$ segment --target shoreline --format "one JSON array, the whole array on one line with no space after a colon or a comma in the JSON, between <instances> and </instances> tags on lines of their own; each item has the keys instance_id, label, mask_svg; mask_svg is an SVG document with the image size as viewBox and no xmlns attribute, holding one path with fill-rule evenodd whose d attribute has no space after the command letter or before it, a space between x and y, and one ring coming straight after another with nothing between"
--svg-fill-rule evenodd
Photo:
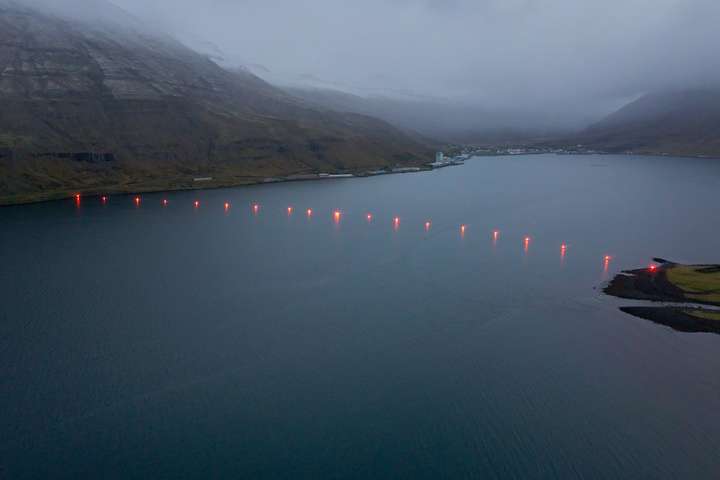
<instances>
[{"instance_id":1,"label":"shoreline","mask_svg":"<svg viewBox=\"0 0 720 480\"><path fill-rule=\"evenodd\" d=\"M137 195L149 193L157 193L232 188L260 185L271 183L326 180L342 178L362 178L372 176L405 173L415 173L436 170L450 166L457 166L462 165L464 161L474 158L493 157L510 157L530 155L555 155L560 156L571 155L594 156L632 156L670 158L712 160L720 160L720 156L714 157L699 155L680 155L660 153L594 152L570 152L562 153L554 151L541 151L543 152L507 153L499 152L491 153L487 152L465 153L449 158L448 162L441 166L432 166L426 163L420 166L398 167L401 171L382 171L364 170L355 172L318 174L293 174L275 177L238 177L243 180L234 181L210 180L206 183L190 184L174 187L165 186L132 188L124 189L116 187L110 187L106 190L102 191L96 189L84 192L80 190L73 192L65 191L45 196L41 194L30 194L21 200L8 200L9 196L4 200L0 200L0 208L59 201L72 198L75 193L79 193L84 197L94 198L104 195ZM187 182L187 179L180 179L179 182ZM26 196L17 195L21 198Z\"/></svg>"},{"instance_id":2,"label":"shoreline","mask_svg":"<svg viewBox=\"0 0 720 480\"><path fill-rule=\"evenodd\" d=\"M236 181L227 181L210 177L190 180L195 184L186 184L175 187L166 186L130 188L124 189L116 187L107 189L103 191L98 190L70 192L64 191L46 196L36 195L27 195L31 197L39 197L13 201L0 200L0 208L28 205L72 199L75 194L79 194L84 198L96 198L105 195L138 195L152 193L176 192L200 190L211 190L293 182L364 178L385 175L427 172L451 166L458 166L464 163L451 160L445 164L438 166L423 165L419 166L398 167L388 170L365 170L354 172L336 173L300 174L270 177L242 177ZM187 178L182 181L187 182Z\"/></svg>"},{"instance_id":3,"label":"shoreline","mask_svg":"<svg viewBox=\"0 0 720 480\"><path fill-rule=\"evenodd\" d=\"M694 315L690 312L696 311L701 314L708 311L704 309L690 309L682 307L657 307L634 306L630 307L620 307L621 311L639 318L645 319L657 324L669 327L677 331L685 333L711 333L720 334L720 320L716 320Z\"/></svg>"},{"instance_id":4,"label":"shoreline","mask_svg":"<svg viewBox=\"0 0 720 480\"><path fill-rule=\"evenodd\" d=\"M625 313L669 327L681 332L699 332L720 334L720 309L703 307L720 307L720 291L717 287L720 276L720 265L707 264L699 265L683 265L658 258L654 258L659 265L643 269L625 270L616 275L603 289L604 294L626 299L641 300L659 303L673 303L673 305L651 306L624 306L618 308Z\"/></svg>"}]
</instances>

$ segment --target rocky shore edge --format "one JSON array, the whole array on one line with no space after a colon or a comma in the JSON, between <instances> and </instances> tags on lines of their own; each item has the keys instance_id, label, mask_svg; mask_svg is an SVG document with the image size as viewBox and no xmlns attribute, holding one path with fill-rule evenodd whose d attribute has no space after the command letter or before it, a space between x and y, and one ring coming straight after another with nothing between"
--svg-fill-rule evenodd
<instances>
[{"instance_id":1,"label":"rocky shore edge","mask_svg":"<svg viewBox=\"0 0 720 480\"><path fill-rule=\"evenodd\" d=\"M620 307L621 311L674 329L681 332L703 332L720 334L720 309L705 308L698 305L720 306L713 296L706 298L701 297L707 290L713 294L714 290L695 289L690 291L675 283L669 277L672 269L681 268L694 273L700 280L698 285L702 286L703 276L707 275L708 282L713 281L720 275L720 265L684 265L658 258L654 258L654 264L647 268L622 271L611 280L603 290L607 294L621 298L659 302L673 303L673 305L653 306L634 306Z\"/></svg>"}]
</instances>

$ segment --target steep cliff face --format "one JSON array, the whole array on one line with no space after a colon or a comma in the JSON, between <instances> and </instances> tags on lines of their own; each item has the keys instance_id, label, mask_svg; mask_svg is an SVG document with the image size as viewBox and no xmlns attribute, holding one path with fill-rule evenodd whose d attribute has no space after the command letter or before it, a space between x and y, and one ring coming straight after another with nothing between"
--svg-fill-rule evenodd
<instances>
[{"instance_id":1,"label":"steep cliff face","mask_svg":"<svg viewBox=\"0 0 720 480\"><path fill-rule=\"evenodd\" d=\"M361 115L343 114L315 108L275 88L249 73L228 71L168 37L149 32L142 24L102 3L88 1L85 18L70 18L9 0L0 0L0 203L59 197L74 192L138 191L192 186L192 176L213 176L212 186L248 183L272 175L360 169L423 162L430 158L429 149L382 121Z\"/></svg>"}]
</instances>

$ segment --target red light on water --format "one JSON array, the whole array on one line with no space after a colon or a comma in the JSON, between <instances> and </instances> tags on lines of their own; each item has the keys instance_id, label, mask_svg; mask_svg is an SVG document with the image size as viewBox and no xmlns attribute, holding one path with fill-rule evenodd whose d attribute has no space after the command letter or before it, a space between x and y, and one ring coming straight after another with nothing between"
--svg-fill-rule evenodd
<instances>
[{"instance_id":1,"label":"red light on water","mask_svg":"<svg viewBox=\"0 0 720 480\"><path fill-rule=\"evenodd\" d=\"M168 204L168 200L167 199L163 199L162 201L162 205L165 206L169 205Z\"/></svg>"},{"instance_id":2,"label":"red light on water","mask_svg":"<svg viewBox=\"0 0 720 480\"><path fill-rule=\"evenodd\" d=\"M259 204L253 204L252 207L253 214L257 215L259 212L260 207Z\"/></svg>"},{"instance_id":3,"label":"red light on water","mask_svg":"<svg viewBox=\"0 0 720 480\"><path fill-rule=\"evenodd\" d=\"M652 272L658 271L657 270L657 266L656 264L652 264L647 268Z\"/></svg>"},{"instance_id":4,"label":"red light on water","mask_svg":"<svg viewBox=\"0 0 720 480\"><path fill-rule=\"evenodd\" d=\"M429 231L432 225L430 221L426 221L424 225L425 231Z\"/></svg>"},{"instance_id":5,"label":"red light on water","mask_svg":"<svg viewBox=\"0 0 720 480\"><path fill-rule=\"evenodd\" d=\"M75 194L75 198L76 200L80 200L81 196L80 194Z\"/></svg>"},{"instance_id":6,"label":"red light on water","mask_svg":"<svg viewBox=\"0 0 720 480\"><path fill-rule=\"evenodd\" d=\"M530 243L531 241L531 237L527 236L525 236L523 242L523 247L526 254L529 250Z\"/></svg>"},{"instance_id":7,"label":"red light on water","mask_svg":"<svg viewBox=\"0 0 720 480\"><path fill-rule=\"evenodd\" d=\"M333 213L333 219L335 223L339 223L341 218L341 213L339 210L335 210Z\"/></svg>"},{"instance_id":8,"label":"red light on water","mask_svg":"<svg viewBox=\"0 0 720 480\"><path fill-rule=\"evenodd\" d=\"M292 206L288 206L287 209L287 214L288 216L292 215L293 211L293 207Z\"/></svg>"},{"instance_id":9,"label":"red light on water","mask_svg":"<svg viewBox=\"0 0 720 480\"><path fill-rule=\"evenodd\" d=\"M394 230L398 230L400 223L400 218L396 216L396 217L393 218L393 228Z\"/></svg>"},{"instance_id":10,"label":"red light on water","mask_svg":"<svg viewBox=\"0 0 720 480\"><path fill-rule=\"evenodd\" d=\"M312 217L313 213L313 210L310 208L308 208L306 212L306 213L308 217Z\"/></svg>"},{"instance_id":11,"label":"red light on water","mask_svg":"<svg viewBox=\"0 0 720 480\"><path fill-rule=\"evenodd\" d=\"M103 195L102 197L101 195L101 201L102 203L106 203L108 199L108 197Z\"/></svg>"},{"instance_id":12,"label":"red light on water","mask_svg":"<svg viewBox=\"0 0 720 480\"><path fill-rule=\"evenodd\" d=\"M200 202L197 200L195 201L194 202L194 207L197 208L200 206Z\"/></svg>"},{"instance_id":13,"label":"red light on water","mask_svg":"<svg viewBox=\"0 0 720 480\"><path fill-rule=\"evenodd\" d=\"M372 221L373 217L374 216L370 213L367 213L366 216L367 221L370 222Z\"/></svg>"},{"instance_id":14,"label":"red light on water","mask_svg":"<svg viewBox=\"0 0 720 480\"><path fill-rule=\"evenodd\" d=\"M229 211L230 207L230 203L229 202L225 202L224 205L224 209L226 212Z\"/></svg>"},{"instance_id":15,"label":"red light on water","mask_svg":"<svg viewBox=\"0 0 720 480\"><path fill-rule=\"evenodd\" d=\"M466 224L465 226L464 224L460 226L460 232L463 237L466 231Z\"/></svg>"},{"instance_id":16,"label":"red light on water","mask_svg":"<svg viewBox=\"0 0 720 480\"><path fill-rule=\"evenodd\" d=\"M139 206L141 202L141 198L138 196L137 195L134 199L134 202L136 206Z\"/></svg>"}]
</instances>

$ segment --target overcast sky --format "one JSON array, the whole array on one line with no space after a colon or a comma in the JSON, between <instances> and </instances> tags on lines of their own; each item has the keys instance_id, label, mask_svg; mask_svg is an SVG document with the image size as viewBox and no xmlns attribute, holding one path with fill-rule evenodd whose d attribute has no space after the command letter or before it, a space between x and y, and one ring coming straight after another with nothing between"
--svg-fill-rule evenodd
<instances>
[{"instance_id":1,"label":"overcast sky","mask_svg":"<svg viewBox=\"0 0 720 480\"><path fill-rule=\"evenodd\" d=\"M342 85L410 91L423 95L466 99L494 105L522 104L573 109L579 105L612 105L652 89L717 82L720 71L717 49L720 44L720 1L716 0L112 0L115 4L197 46L203 39L218 46L230 64L258 64L266 67L276 76L310 75Z\"/></svg>"}]
</instances>

